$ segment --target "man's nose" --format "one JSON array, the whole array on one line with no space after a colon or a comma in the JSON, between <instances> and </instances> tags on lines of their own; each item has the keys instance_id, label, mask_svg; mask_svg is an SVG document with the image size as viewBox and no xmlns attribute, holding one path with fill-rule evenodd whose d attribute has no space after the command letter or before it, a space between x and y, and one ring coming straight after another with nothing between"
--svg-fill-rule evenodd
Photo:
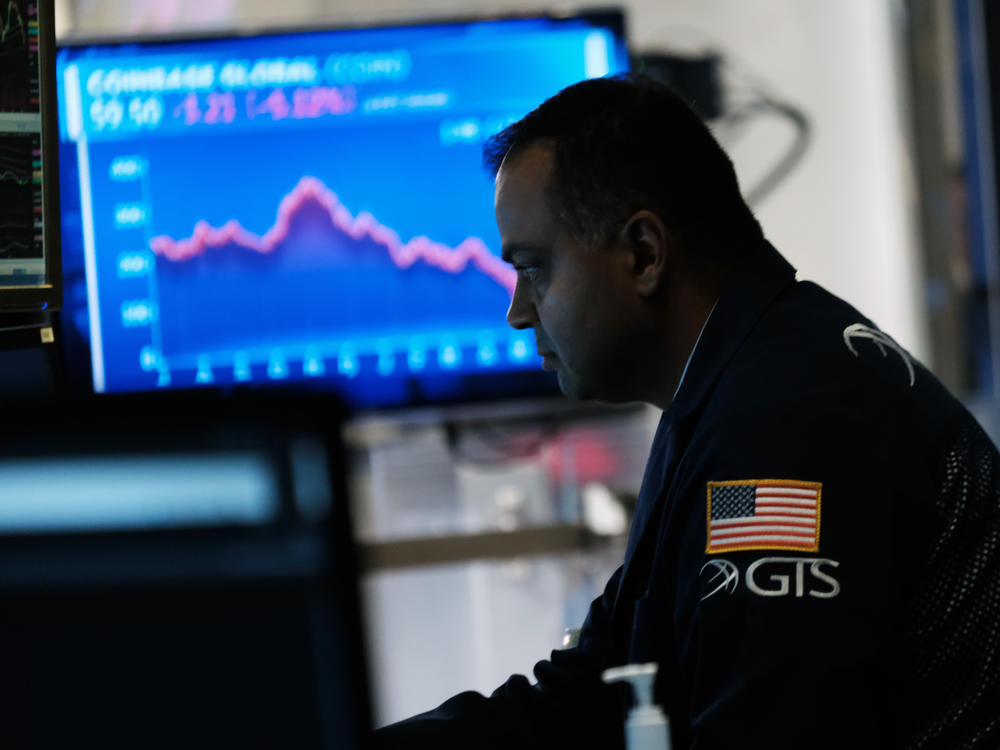
<instances>
[{"instance_id":1,"label":"man's nose","mask_svg":"<svg viewBox=\"0 0 1000 750\"><path fill-rule=\"evenodd\" d=\"M508 324L514 329L521 330L531 328L537 320L537 314L533 303L527 291L520 282L516 282L514 293L506 316Z\"/></svg>"}]
</instances>

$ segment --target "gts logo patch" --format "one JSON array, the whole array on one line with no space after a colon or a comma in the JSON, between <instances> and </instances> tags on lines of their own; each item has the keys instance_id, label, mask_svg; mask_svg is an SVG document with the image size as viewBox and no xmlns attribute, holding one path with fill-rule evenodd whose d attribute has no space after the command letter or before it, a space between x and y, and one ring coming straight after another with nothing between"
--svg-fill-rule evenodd
<instances>
[{"instance_id":1,"label":"gts logo patch","mask_svg":"<svg viewBox=\"0 0 1000 750\"><path fill-rule=\"evenodd\" d=\"M823 558L779 557L764 557L750 563L742 575L735 564L725 559L712 559L705 563L700 572L704 590L701 600L705 600L720 593L735 594L742 579L747 589L755 595L763 597L781 597L792 596L796 598L810 597L821 599L830 599L839 595L841 587L830 571L840 566L838 561Z\"/></svg>"}]
</instances>

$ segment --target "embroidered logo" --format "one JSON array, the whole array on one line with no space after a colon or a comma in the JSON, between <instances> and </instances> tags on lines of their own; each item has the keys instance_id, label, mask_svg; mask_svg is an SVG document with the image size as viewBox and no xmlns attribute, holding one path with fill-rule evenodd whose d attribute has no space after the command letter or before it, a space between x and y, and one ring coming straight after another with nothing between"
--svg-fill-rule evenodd
<instances>
[{"instance_id":1,"label":"embroidered logo","mask_svg":"<svg viewBox=\"0 0 1000 750\"><path fill-rule=\"evenodd\" d=\"M863 324L858 323L847 326L843 332L843 339L848 349L856 357L860 356L852 343L853 339L867 339L873 341L883 357L887 356L886 347L890 348L899 355L907 369L910 388L915 385L915 371L911 356L889 336L883 332Z\"/></svg>"},{"instance_id":2,"label":"embroidered logo","mask_svg":"<svg viewBox=\"0 0 1000 750\"><path fill-rule=\"evenodd\" d=\"M841 592L841 583L833 576L833 572L841 563L831 559L802 557L764 557L751 562L743 575L746 590L755 597L770 598L793 597L799 599L806 597L821 599L835 599ZM700 599L704 601L720 593L733 595L739 587L741 574L737 565L727 559L711 558L702 566L700 574L704 581L704 593Z\"/></svg>"},{"instance_id":3,"label":"embroidered logo","mask_svg":"<svg viewBox=\"0 0 1000 750\"><path fill-rule=\"evenodd\" d=\"M702 567L700 574L704 575L708 569L710 573L706 581L707 592L701 597L702 601L722 591L731 594L735 592L738 586L740 574L736 565L726 559L709 559Z\"/></svg>"},{"instance_id":4,"label":"embroidered logo","mask_svg":"<svg viewBox=\"0 0 1000 750\"><path fill-rule=\"evenodd\" d=\"M805 552L819 552L821 495L822 483L793 480L762 479L707 482L707 536L706 553L712 554L737 550L791 550Z\"/></svg>"},{"instance_id":5,"label":"embroidered logo","mask_svg":"<svg viewBox=\"0 0 1000 750\"><path fill-rule=\"evenodd\" d=\"M745 582L748 589L757 596L768 597L778 597L793 596L798 599L807 596L822 599L829 599L837 597L842 589L839 582L831 573L823 571L823 565L833 569L839 567L839 562L829 559L811 558L772 557L758 559L747 567L745 575ZM808 580L805 573L806 565L810 566Z\"/></svg>"}]
</instances>

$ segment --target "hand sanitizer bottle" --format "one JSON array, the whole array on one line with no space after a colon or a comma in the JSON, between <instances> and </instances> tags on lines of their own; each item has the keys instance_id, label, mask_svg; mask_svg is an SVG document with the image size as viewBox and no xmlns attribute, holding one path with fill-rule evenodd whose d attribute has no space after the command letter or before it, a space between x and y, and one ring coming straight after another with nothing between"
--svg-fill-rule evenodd
<instances>
[{"instance_id":1,"label":"hand sanitizer bottle","mask_svg":"<svg viewBox=\"0 0 1000 750\"><path fill-rule=\"evenodd\" d=\"M653 704L653 685L657 669L656 663L626 665L605 670L602 675L603 680L609 683L627 681L632 685L635 702L625 722L625 737L627 750L670 750L669 723L660 706Z\"/></svg>"}]
</instances>

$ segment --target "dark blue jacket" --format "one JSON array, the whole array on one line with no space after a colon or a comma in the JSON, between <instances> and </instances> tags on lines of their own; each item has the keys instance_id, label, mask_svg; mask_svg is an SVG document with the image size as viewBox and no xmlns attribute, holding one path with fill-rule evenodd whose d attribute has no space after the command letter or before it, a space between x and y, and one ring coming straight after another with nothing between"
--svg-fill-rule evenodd
<instances>
[{"instance_id":1,"label":"dark blue jacket","mask_svg":"<svg viewBox=\"0 0 1000 750\"><path fill-rule=\"evenodd\" d=\"M627 699L598 680L603 668L626 663L658 661L657 699L670 714L674 749L899 747L942 748L1000 748L1000 457L972 417L931 374L853 308L812 283L794 281L794 269L768 244L732 279L703 331L680 390L658 425L623 564L591 607L577 648L556 652L535 667L536 684L515 675L489 697L464 692L430 712L381 730L376 737L381 747L487 748L620 747Z\"/></svg>"}]
</instances>

